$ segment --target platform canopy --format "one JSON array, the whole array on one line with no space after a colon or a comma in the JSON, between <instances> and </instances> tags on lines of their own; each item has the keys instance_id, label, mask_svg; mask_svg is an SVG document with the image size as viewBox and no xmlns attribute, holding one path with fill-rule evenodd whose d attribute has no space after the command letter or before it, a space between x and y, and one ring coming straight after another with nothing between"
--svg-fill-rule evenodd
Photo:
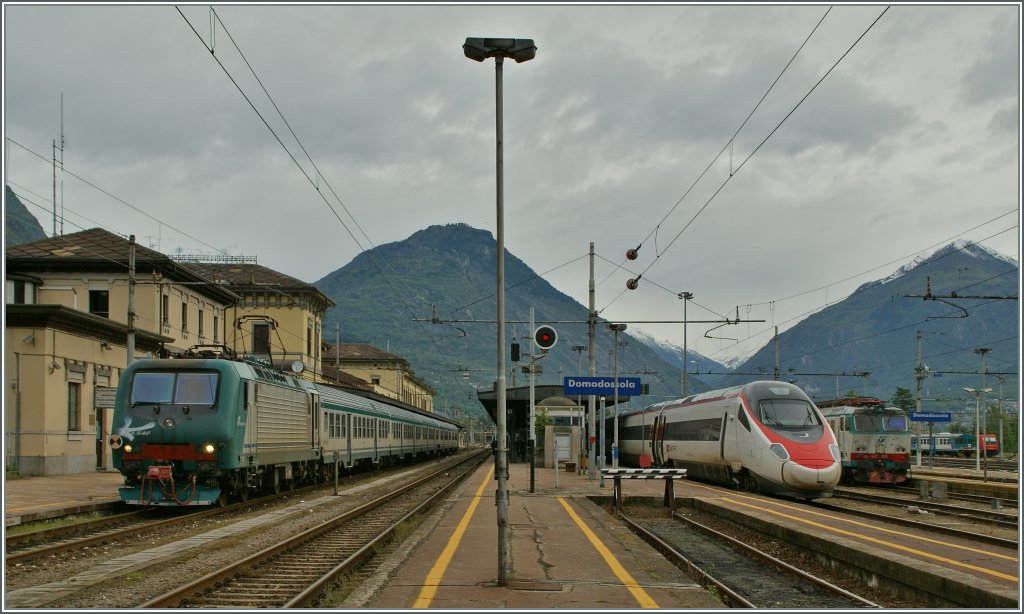
<instances>
[{"instance_id":1,"label":"platform canopy","mask_svg":"<svg viewBox=\"0 0 1024 614\"><path fill-rule=\"evenodd\" d=\"M529 412L530 390L529 386L506 388L506 430L512 446L513 458L517 460L520 456L515 442L524 442L529 440ZM563 385L534 385L534 397L537 408L548 408L549 414L553 410L567 410L577 406L575 399L564 397ZM496 390L478 390L477 397L493 421L497 421L496 415L497 395ZM614 402L612 397L605 397L605 407L612 407ZM581 400L584 408L584 415L586 417L587 397L583 396ZM620 404L630 401L629 397L619 396Z\"/></svg>"}]
</instances>

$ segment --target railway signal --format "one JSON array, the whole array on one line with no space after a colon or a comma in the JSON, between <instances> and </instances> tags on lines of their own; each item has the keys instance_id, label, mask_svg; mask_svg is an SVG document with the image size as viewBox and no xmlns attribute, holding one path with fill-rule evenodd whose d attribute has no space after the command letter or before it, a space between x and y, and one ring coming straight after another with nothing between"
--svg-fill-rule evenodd
<instances>
[{"instance_id":1,"label":"railway signal","mask_svg":"<svg viewBox=\"0 0 1024 614\"><path fill-rule=\"evenodd\" d=\"M534 335L534 340L537 346L543 350L547 350L554 346L557 341L557 331L552 327L547 325L543 325L536 328Z\"/></svg>"}]
</instances>

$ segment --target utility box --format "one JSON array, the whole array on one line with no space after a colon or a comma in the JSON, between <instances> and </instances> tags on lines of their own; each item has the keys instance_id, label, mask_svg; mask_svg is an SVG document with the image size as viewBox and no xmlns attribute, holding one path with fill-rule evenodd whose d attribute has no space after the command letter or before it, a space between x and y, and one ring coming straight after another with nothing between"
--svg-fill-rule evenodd
<instances>
[{"instance_id":1,"label":"utility box","mask_svg":"<svg viewBox=\"0 0 1024 614\"><path fill-rule=\"evenodd\" d=\"M544 448L544 467L557 467L560 471L568 461L576 463L580 453L579 436L580 431L578 426L565 426L549 425L545 427ZM557 441L557 460L554 454Z\"/></svg>"}]
</instances>

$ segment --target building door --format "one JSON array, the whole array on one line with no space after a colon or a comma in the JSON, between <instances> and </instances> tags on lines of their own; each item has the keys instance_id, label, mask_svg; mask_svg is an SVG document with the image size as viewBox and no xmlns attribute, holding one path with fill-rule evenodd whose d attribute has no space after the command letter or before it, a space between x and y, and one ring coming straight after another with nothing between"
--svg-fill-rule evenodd
<instances>
[{"instance_id":1,"label":"building door","mask_svg":"<svg viewBox=\"0 0 1024 614\"><path fill-rule=\"evenodd\" d=\"M107 408L96 408L96 469L101 471L107 469L106 457L107 459L107 450L106 441L108 433L106 433L107 416L110 410Z\"/></svg>"}]
</instances>

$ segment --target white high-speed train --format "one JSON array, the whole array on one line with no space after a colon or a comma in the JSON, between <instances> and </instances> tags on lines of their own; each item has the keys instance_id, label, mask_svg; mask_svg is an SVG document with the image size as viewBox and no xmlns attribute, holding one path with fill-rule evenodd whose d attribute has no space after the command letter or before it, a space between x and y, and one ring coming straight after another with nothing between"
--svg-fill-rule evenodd
<instances>
[{"instance_id":1,"label":"white high-speed train","mask_svg":"<svg viewBox=\"0 0 1024 614\"><path fill-rule=\"evenodd\" d=\"M739 386L692 395L680 400L655 404L619 417L620 460L625 465L687 468L689 478L733 485L740 489L774 495L810 499L830 496L842 473L840 454L834 435L821 413L805 393L793 384L777 381L758 381Z\"/></svg>"}]
</instances>

